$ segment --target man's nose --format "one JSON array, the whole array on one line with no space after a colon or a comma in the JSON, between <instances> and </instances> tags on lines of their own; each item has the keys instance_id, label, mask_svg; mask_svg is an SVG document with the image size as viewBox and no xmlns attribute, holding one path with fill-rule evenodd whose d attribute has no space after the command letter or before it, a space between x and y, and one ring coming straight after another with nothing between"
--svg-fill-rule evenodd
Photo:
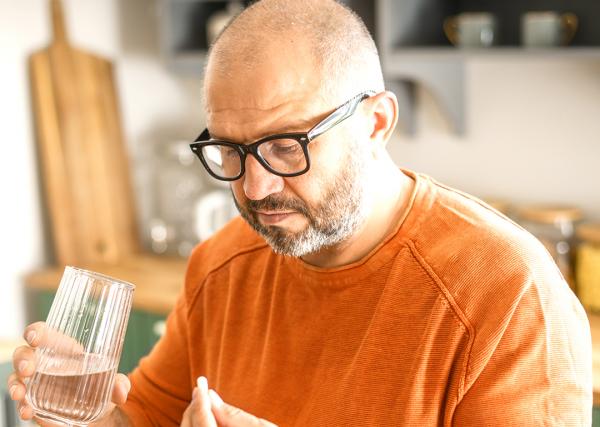
<instances>
[{"instance_id":1,"label":"man's nose","mask_svg":"<svg viewBox=\"0 0 600 427\"><path fill-rule=\"evenodd\" d=\"M284 185L284 179L267 171L252 155L247 155L245 162L245 173L243 177L243 187L246 197L251 200L261 200L269 195L283 191Z\"/></svg>"}]
</instances>

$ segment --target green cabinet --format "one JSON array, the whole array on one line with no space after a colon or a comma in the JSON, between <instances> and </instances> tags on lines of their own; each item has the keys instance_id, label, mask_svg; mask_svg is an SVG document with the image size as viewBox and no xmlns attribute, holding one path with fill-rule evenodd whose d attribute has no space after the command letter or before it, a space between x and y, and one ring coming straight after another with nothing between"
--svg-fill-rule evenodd
<instances>
[{"instance_id":1,"label":"green cabinet","mask_svg":"<svg viewBox=\"0 0 600 427\"><path fill-rule=\"evenodd\" d=\"M160 337L164 328L165 315L147 312L141 310L133 309L130 315L120 363L118 371L124 373L129 373L135 368L142 357L148 354ZM30 305L30 321L46 320L54 298L55 292L40 290L33 290L29 297Z\"/></svg>"},{"instance_id":2,"label":"green cabinet","mask_svg":"<svg viewBox=\"0 0 600 427\"><path fill-rule=\"evenodd\" d=\"M0 427L14 427L18 425L17 422L18 417L15 403L8 396L7 384L8 376L14 371L12 362L8 361L0 364Z\"/></svg>"},{"instance_id":3,"label":"green cabinet","mask_svg":"<svg viewBox=\"0 0 600 427\"><path fill-rule=\"evenodd\" d=\"M165 316L134 309L131 313L126 334L119 368L119 372L128 373L136 367L140 359L149 353L162 334L162 329L164 328Z\"/></svg>"}]
</instances>

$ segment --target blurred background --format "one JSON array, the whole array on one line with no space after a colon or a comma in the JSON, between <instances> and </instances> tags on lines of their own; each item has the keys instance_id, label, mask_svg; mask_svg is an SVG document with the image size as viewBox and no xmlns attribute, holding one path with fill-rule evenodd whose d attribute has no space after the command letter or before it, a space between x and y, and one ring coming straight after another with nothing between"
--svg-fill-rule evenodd
<instances>
[{"instance_id":1,"label":"blurred background","mask_svg":"<svg viewBox=\"0 0 600 427\"><path fill-rule=\"evenodd\" d=\"M504 209L526 204L568 205L580 209L582 218L600 220L600 119L600 33L590 26L600 10L593 2L532 1L528 4L505 5L501 2L435 1L356 1L348 2L364 19L378 41L389 87L399 95L401 107L400 126L388 148L400 166L431 175L441 181L496 203ZM71 45L113 61L118 111L130 173L139 235L144 247L151 252L185 256L202 233L197 225L198 201L220 187L206 176L185 145L204 127L201 94L202 72L205 50L212 34L244 4L224 1L138 0L63 0L65 22ZM19 336L25 321L22 279L26 273L54 263L52 236L44 199L44 175L36 147L36 126L28 58L51 42L50 0L0 1L2 95L0 102L5 148L0 183L5 200L0 215L4 228L1 268L4 298L0 301L1 338ZM561 18L565 12L580 12L570 46L525 45L523 22L529 12L530 19L544 17L538 11Z\"/></svg>"},{"instance_id":2,"label":"blurred background","mask_svg":"<svg viewBox=\"0 0 600 427\"><path fill-rule=\"evenodd\" d=\"M47 48L53 40L49 0L0 0L0 112L4 153L0 157L1 233L0 258L0 341L17 341L27 322L45 316L65 263L78 263L134 281L138 285L136 314L132 318L148 335L141 342L130 344L132 355L126 372L160 335L163 320L181 284L187 256L192 247L235 214L226 188L210 180L186 146L204 127L201 93L203 63L210 40L245 3L209 0L63 0L62 7L69 44L80 51L113 65L114 82L98 77L116 99L96 109L97 93L72 109L43 106L45 87L79 93L59 76L77 76L77 66L61 71L59 49L54 57ZM579 225L600 222L600 27L600 6L594 0L529 0L522 2L438 0L354 0L346 2L362 16L377 40L389 88L400 96L401 122L388 146L398 166L429 174L440 181L483 198L540 236L575 289L581 285L590 311L599 305L600 232L593 224L579 236L575 231ZM76 210L79 202L58 197L56 174L61 161L49 154L51 135L72 145L78 140L102 152L102 122L112 130L116 162L94 169L97 156L73 160L78 148L65 149L63 162L82 166L64 174L72 193L88 192L99 201L92 211L105 204L132 205L125 213L107 213L131 218L113 234L132 240L131 247L111 249L111 241L96 244L89 254L71 241L70 252L58 243L61 218ZM71 117L104 117L95 134L85 125L69 135L65 130ZM585 247L584 285L575 283L577 245ZM86 173L115 182L102 190L78 178ZM36 52L51 58L47 67L31 58ZM113 174L115 164L128 172ZM55 122L63 133L51 134Z\"/></svg>"}]
</instances>

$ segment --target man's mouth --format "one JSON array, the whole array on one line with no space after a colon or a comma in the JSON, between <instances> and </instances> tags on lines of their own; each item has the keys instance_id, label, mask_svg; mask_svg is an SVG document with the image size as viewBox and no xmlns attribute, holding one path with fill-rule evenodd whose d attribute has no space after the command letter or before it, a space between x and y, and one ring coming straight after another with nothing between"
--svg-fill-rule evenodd
<instances>
[{"instance_id":1,"label":"man's mouth","mask_svg":"<svg viewBox=\"0 0 600 427\"><path fill-rule=\"evenodd\" d=\"M255 211L257 215L260 222L265 225L274 225L284 221L293 215L297 213L296 211L270 211L262 210L260 211Z\"/></svg>"}]
</instances>

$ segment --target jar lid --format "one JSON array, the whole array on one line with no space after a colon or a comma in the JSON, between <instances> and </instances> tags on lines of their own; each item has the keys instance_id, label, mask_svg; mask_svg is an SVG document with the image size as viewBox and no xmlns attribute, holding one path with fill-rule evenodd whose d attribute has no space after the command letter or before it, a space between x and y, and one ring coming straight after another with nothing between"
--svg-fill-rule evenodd
<instances>
[{"instance_id":1,"label":"jar lid","mask_svg":"<svg viewBox=\"0 0 600 427\"><path fill-rule=\"evenodd\" d=\"M582 219L582 213L580 209L572 206L550 205L533 205L522 207L518 210L519 216L524 219L549 224L553 224L557 222L566 221L572 222Z\"/></svg>"},{"instance_id":2,"label":"jar lid","mask_svg":"<svg viewBox=\"0 0 600 427\"><path fill-rule=\"evenodd\" d=\"M577 237L583 240L588 241L595 243L600 243L600 223L587 223L579 225L576 229L576 233Z\"/></svg>"}]
</instances>

